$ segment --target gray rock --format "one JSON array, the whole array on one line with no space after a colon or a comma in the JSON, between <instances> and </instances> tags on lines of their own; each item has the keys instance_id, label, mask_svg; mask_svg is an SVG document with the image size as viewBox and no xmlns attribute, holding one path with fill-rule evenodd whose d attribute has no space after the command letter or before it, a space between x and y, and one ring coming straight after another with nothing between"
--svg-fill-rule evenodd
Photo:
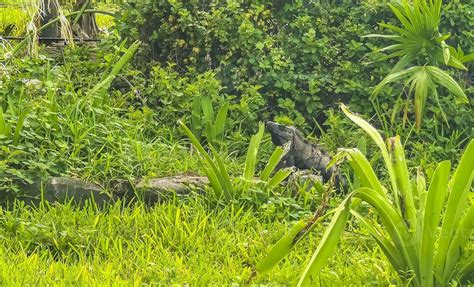
<instances>
[{"instance_id":1,"label":"gray rock","mask_svg":"<svg viewBox=\"0 0 474 287\"><path fill-rule=\"evenodd\" d=\"M51 177L45 181L39 181L32 184L21 186L24 193L20 198L28 204L39 204L42 199L48 202L55 202L64 203L71 200L76 204L83 204L88 200L93 200L99 205L111 202L116 199L112 194L108 193L99 186L95 184L87 182L81 179L66 177Z\"/></svg>"},{"instance_id":2,"label":"gray rock","mask_svg":"<svg viewBox=\"0 0 474 287\"><path fill-rule=\"evenodd\" d=\"M169 196L179 195L180 196L188 194L191 190L202 189L208 184L208 177L183 175L174 176L141 180L134 183L127 180L114 180L110 182L107 189L93 183L87 182L81 179L66 177L52 177L45 181L38 181L31 184L22 184L21 189L23 192L19 199L30 205L37 205L43 200L52 203L56 202L65 203L71 200L76 204L82 205L88 200L92 200L101 206L107 203L111 203L119 199L122 199L128 202L139 199L148 204L154 204Z\"/></svg>"},{"instance_id":3,"label":"gray rock","mask_svg":"<svg viewBox=\"0 0 474 287\"><path fill-rule=\"evenodd\" d=\"M189 194L191 190L202 189L209 184L207 177L197 176L180 175L178 176L174 176L159 178L145 179L138 182L135 187L137 196L147 203L151 204L162 201L164 197L177 195L180 196Z\"/></svg>"},{"instance_id":4,"label":"gray rock","mask_svg":"<svg viewBox=\"0 0 474 287\"><path fill-rule=\"evenodd\" d=\"M294 172L290 175L287 182L287 186L288 186L295 191L299 191L304 188L306 192L310 190L317 185L317 190L323 187L323 177L319 174L312 173L310 170L302 170Z\"/></svg>"}]
</instances>

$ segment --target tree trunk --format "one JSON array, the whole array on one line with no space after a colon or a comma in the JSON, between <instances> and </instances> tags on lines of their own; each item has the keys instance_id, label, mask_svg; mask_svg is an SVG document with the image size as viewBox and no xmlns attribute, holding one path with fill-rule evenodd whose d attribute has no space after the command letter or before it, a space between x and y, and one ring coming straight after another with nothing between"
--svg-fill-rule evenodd
<instances>
[{"instance_id":1,"label":"tree trunk","mask_svg":"<svg viewBox=\"0 0 474 287\"><path fill-rule=\"evenodd\" d=\"M87 13L89 14L83 14L80 18L78 23L79 29L79 31L75 31L80 35L77 36L81 37L90 38L94 38L98 33L98 26L97 26L95 14ZM74 11L78 11L87 3L85 2L89 2L87 9L91 9L91 6L90 1L86 0L77 0L75 5L74 6Z\"/></svg>"},{"instance_id":2,"label":"tree trunk","mask_svg":"<svg viewBox=\"0 0 474 287\"><path fill-rule=\"evenodd\" d=\"M41 14L39 18L40 18L39 22L41 27L42 26L55 19L58 17L58 11L57 2L54 0L42 0L42 9L44 9ZM59 27L58 23L55 23L55 24L41 31L40 36L43 37L55 38L59 37Z\"/></svg>"}]
</instances>

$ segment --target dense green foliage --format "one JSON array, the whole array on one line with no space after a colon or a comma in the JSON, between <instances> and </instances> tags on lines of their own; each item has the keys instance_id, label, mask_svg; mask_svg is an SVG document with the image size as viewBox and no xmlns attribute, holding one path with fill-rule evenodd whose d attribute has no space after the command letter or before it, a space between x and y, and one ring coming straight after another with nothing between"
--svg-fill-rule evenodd
<instances>
[{"instance_id":1,"label":"dense green foliage","mask_svg":"<svg viewBox=\"0 0 474 287\"><path fill-rule=\"evenodd\" d=\"M391 67L390 63L370 63L378 57L370 57L366 54L379 49L385 42L361 37L368 34L381 33L378 22L398 22L383 1L344 1L335 5L313 1L261 1L257 3L250 1L208 1L204 4L199 1L142 1L128 7L123 16L123 22L119 27L123 34L141 39L145 46L143 53L145 61L152 59L162 64L170 62L174 64L173 68L179 73L213 71L224 87L223 91L235 102L241 101L249 103L252 112L258 111L261 119L278 116L281 120L302 125L314 125L315 121L322 123L327 116L323 113L329 107L336 107L339 102L349 103L358 112L370 113L374 111L368 98L374 86L387 74ZM440 28L441 32L454 34L447 42L456 47L458 44L468 52L472 45L472 0L464 1L453 1L443 10L450 17L456 11L454 19L443 16ZM401 86L395 86L385 92L378 102L388 114L395 112L393 95ZM464 122L453 122L454 111L447 108L451 125L464 127ZM469 124L473 120L470 113Z\"/></svg>"},{"instance_id":2,"label":"dense green foliage","mask_svg":"<svg viewBox=\"0 0 474 287\"><path fill-rule=\"evenodd\" d=\"M390 39L363 36L391 33L385 28L402 25L384 0L311 1L189 0L143 0L122 4L114 28L106 18L111 33L103 31L101 42L62 46L37 47L39 57L31 57L25 43L0 45L0 260L0 285L22 285L185 284L202 285L295 284L304 270L322 285L400 285L427 279L433 262L414 264L413 258L433 259L434 238L427 235L438 227L449 231L458 226L451 219L473 218L472 184L460 192L440 180L438 161L448 159L456 163L474 136L473 81L468 53L473 52L474 0L454 0L444 5L436 32L451 37L437 38L433 31L424 31L437 46L450 45L449 54L465 64L467 71L428 61L431 54L422 48L417 38L403 39L402 52L409 52L413 40L420 55L404 77L383 81L403 55L388 59L383 48L392 45ZM34 208L8 199L21 197L24 184L51 176L68 176L94 182L110 193L116 179L132 181L177 174L207 175L211 186L184 194L164 196L156 206L142 206L140 195L131 203L119 203L103 206L42 203ZM353 191L348 197L380 196L349 211L348 201L331 192L330 185L314 184L285 169L273 172L286 149L274 147L260 122L268 119L296 125L333 156L340 147L358 146L363 153L345 149L349 164L339 166ZM443 236L439 254L450 257L434 262L443 273L442 284L463 274L455 264L461 255L472 266L472 235ZM401 135L389 142L388 151L381 139L374 143L336 108L341 101L370 121L372 135ZM472 179L471 165L464 164L464 169L453 174L453 178ZM406 238L423 237L422 244L407 246L398 236L401 231ZM415 220L427 221L428 229L411 235ZM450 91L471 102L460 105L454 101ZM99 8L109 16L118 6L103 5ZM346 225L349 212L360 221ZM425 187L425 182L442 183L435 189ZM423 104L408 95L413 89ZM423 268L423 279L411 276ZM402 0L406 3L425 3L425 0ZM412 86L406 87L398 79L408 79ZM441 171L447 177L449 170L445 162ZM464 219L462 225L469 228L473 221ZM453 242L461 242L452 248L441 250ZM454 78L459 88L444 80ZM423 122L420 126L420 108L424 108ZM449 200L434 195L445 192ZM427 209L445 213L429 215ZM436 66L446 72L441 78ZM326 219L335 214L332 224ZM370 98L375 89L379 96ZM427 90L420 83L432 85Z\"/></svg>"},{"instance_id":3,"label":"dense green foliage","mask_svg":"<svg viewBox=\"0 0 474 287\"><path fill-rule=\"evenodd\" d=\"M187 157L187 149L173 141L170 130L155 120L155 113L148 108L134 109L129 103L131 94L122 93L118 90L106 94L107 99L99 105L95 94L91 95L90 91L100 82L100 73L108 76L110 67L117 61L122 52L118 49L110 52L105 49L84 50L78 49L68 52L66 57L62 59L43 58L32 60L19 60L8 66L3 75L0 93L3 112L0 118L1 134L0 170L2 174L2 189L7 191L18 190L15 184L19 179L25 182L51 175L72 175L106 183L115 178L132 178L161 175L173 174L195 168L197 162L192 159L182 160ZM19 118L24 115L23 125L19 126ZM11 133L3 129L4 126L10 126ZM18 129L18 136L15 141L14 134Z\"/></svg>"}]
</instances>

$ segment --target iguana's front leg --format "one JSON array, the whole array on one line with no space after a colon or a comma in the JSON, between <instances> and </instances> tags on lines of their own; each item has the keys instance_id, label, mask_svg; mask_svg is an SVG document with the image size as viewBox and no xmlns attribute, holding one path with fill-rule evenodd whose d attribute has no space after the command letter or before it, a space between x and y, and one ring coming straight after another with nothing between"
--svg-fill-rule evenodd
<instances>
[{"instance_id":1,"label":"iguana's front leg","mask_svg":"<svg viewBox=\"0 0 474 287\"><path fill-rule=\"evenodd\" d=\"M295 162L294 157L290 155L287 154L282 158L275 168L276 171L281 170L281 169L294 166Z\"/></svg>"}]
</instances>

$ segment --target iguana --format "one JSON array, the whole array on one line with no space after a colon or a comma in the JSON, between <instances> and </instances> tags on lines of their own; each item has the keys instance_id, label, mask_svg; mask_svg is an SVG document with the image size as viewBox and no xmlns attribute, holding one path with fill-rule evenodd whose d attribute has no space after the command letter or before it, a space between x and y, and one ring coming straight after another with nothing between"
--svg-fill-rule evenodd
<instances>
[{"instance_id":1,"label":"iguana","mask_svg":"<svg viewBox=\"0 0 474 287\"><path fill-rule=\"evenodd\" d=\"M301 170L314 170L320 172L324 182L329 181L334 174L336 188L341 191L346 191L347 187L347 181L339 172L337 168L333 166L327 169L327 166L331 160L331 157L317 145L312 144L305 140L303 134L293 126L288 126L276 123L269 120L266 124L267 129L271 134L273 145L282 146L289 142L290 142L289 150L277 166L277 169L293 166Z\"/></svg>"}]
</instances>

